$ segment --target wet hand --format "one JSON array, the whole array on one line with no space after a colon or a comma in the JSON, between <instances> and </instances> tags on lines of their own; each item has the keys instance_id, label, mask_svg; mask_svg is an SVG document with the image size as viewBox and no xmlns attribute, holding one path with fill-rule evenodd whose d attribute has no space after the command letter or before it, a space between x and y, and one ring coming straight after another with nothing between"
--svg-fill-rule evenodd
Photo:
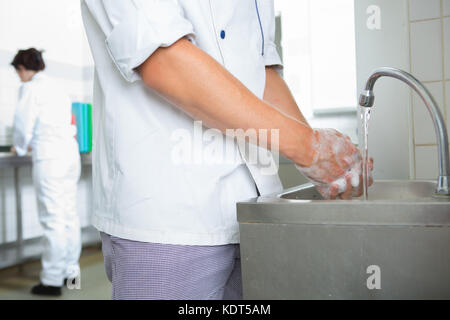
<instances>
[{"instance_id":1,"label":"wet hand","mask_svg":"<svg viewBox=\"0 0 450 320\"><path fill-rule=\"evenodd\" d=\"M327 193L326 187L321 189L323 191L319 190L323 196L330 199L334 199L339 198L345 200L350 200L354 197L359 197L363 195L363 188L364 184L363 177L363 165L362 160L359 165L360 167L358 178L359 183L351 182L352 178L351 174L345 174L345 191L340 192L338 184L331 184L328 191L328 197L326 197ZM371 186L373 183L372 170L373 172L373 158L371 157L368 164L369 166L369 175L368 186ZM356 178L353 176L354 180Z\"/></svg>"},{"instance_id":2,"label":"wet hand","mask_svg":"<svg viewBox=\"0 0 450 320\"><path fill-rule=\"evenodd\" d=\"M362 159L361 154L357 147L351 142L350 138L333 129L316 129L314 132L312 146L315 151L314 159L311 165L307 167L297 165L297 167L316 187L321 194L327 199L334 199L337 197L344 199L349 199L353 196L357 196L362 194ZM373 159L370 165L373 169Z\"/></svg>"}]
</instances>

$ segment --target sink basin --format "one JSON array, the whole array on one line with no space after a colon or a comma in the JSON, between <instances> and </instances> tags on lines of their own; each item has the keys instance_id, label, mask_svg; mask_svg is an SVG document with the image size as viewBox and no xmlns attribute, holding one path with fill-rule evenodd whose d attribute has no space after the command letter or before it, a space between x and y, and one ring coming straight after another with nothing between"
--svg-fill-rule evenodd
<instances>
[{"instance_id":1,"label":"sink basin","mask_svg":"<svg viewBox=\"0 0 450 320\"><path fill-rule=\"evenodd\" d=\"M369 200L372 201L377 200L410 201L420 200L423 201L429 200L434 202L435 198L434 194L436 183L435 181L412 181L406 180L408 181L377 181L369 190ZM310 183L305 185L287 190L278 196L283 199L298 200L323 200L323 198L317 190ZM352 201L359 200L363 200L361 197L352 199Z\"/></svg>"},{"instance_id":2,"label":"sink basin","mask_svg":"<svg viewBox=\"0 0 450 320\"><path fill-rule=\"evenodd\" d=\"M369 200L356 199L350 200L324 200L311 184L295 187L274 195L264 196L238 203L237 207L241 238L241 254L244 298L251 299L450 299L450 198L434 196L436 181L376 181L369 191ZM377 284L374 288L373 281Z\"/></svg>"}]
</instances>

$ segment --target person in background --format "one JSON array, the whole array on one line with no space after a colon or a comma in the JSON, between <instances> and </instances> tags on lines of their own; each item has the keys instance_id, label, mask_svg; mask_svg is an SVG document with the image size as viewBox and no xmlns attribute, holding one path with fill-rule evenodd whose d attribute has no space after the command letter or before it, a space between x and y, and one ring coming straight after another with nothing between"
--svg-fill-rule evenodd
<instances>
[{"instance_id":1,"label":"person in background","mask_svg":"<svg viewBox=\"0 0 450 320\"><path fill-rule=\"evenodd\" d=\"M59 85L50 80L43 72L45 65L41 52L33 48L25 50L20 50L13 59L12 63L22 83L19 93L19 99L14 118L12 151L19 156L25 156L28 150L32 150L33 172L33 180L37 197L39 219L43 229L43 237L44 249L42 256L42 270L40 276L40 283L34 286L31 291L34 294L56 296L61 295L63 283L69 279L73 282L80 272L78 261L81 250L79 219L77 214L76 205L77 183L80 176L80 159L78 144L75 138L76 129L71 123L72 117L70 100Z\"/></svg>"}]
</instances>

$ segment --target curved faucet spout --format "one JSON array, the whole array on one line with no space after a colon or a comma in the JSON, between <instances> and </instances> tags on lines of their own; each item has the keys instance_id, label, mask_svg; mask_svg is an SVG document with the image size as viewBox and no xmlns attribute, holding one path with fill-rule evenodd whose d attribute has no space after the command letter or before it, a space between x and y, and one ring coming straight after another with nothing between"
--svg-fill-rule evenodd
<instances>
[{"instance_id":1,"label":"curved faucet spout","mask_svg":"<svg viewBox=\"0 0 450 320\"><path fill-rule=\"evenodd\" d=\"M425 104L432 118L437 138L438 148L438 157L439 175L437 183L436 193L439 195L450 195L450 189L449 185L450 181L450 169L449 150L447 130L442 114L435 100L427 89L420 81L410 74L402 70L388 67L383 67L374 71L369 77L366 83L365 90L361 93L359 103L363 107L372 107L374 103L375 97L373 93L373 89L376 81L383 76L395 78L409 85L421 98Z\"/></svg>"}]
</instances>

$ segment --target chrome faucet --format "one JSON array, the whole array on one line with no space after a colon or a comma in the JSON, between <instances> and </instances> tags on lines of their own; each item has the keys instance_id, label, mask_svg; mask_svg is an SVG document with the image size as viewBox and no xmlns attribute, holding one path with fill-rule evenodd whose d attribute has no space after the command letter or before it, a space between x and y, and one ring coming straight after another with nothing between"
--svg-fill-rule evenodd
<instances>
[{"instance_id":1,"label":"chrome faucet","mask_svg":"<svg viewBox=\"0 0 450 320\"><path fill-rule=\"evenodd\" d=\"M450 190L449 186L450 178L450 170L448 138L447 131L444 119L436 102L430 93L420 81L410 74L404 71L398 69L386 67L382 67L374 71L367 80L365 89L361 94L359 104L364 107L372 107L374 103L373 87L378 79L383 76L392 77L402 81L409 85L421 98L425 104L432 118L434 125L437 138L438 148L438 158L439 174L436 189L436 194L439 195L450 196Z\"/></svg>"}]
</instances>

